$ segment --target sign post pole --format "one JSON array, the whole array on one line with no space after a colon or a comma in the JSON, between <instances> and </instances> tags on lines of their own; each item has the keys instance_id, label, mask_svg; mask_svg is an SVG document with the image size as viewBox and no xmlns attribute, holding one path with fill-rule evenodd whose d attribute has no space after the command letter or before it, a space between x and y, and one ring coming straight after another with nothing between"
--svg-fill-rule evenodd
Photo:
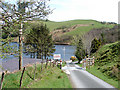
<instances>
[{"instance_id":1,"label":"sign post pole","mask_svg":"<svg viewBox=\"0 0 120 90\"><path fill-rule=\"evenodd\" d=\"M64 50L64 61L65 59L65 49L66 51L65 46L63 50Z\"/></svg>"}]
</instances>

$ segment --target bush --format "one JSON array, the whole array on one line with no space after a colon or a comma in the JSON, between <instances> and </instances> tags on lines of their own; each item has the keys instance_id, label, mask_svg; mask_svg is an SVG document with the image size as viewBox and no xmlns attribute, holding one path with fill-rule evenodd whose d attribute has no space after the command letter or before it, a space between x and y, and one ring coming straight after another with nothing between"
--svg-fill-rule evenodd
<instances>
[{"instance_id":1,"label":"bush","mask_svg":"<svg viewBox=\"0 0 120 90\"><path fill-rule=\"evenodd\" d=\"M76 58L75 56L71 56L70 60L74 61Z\"/></svg>"}]
</instances>

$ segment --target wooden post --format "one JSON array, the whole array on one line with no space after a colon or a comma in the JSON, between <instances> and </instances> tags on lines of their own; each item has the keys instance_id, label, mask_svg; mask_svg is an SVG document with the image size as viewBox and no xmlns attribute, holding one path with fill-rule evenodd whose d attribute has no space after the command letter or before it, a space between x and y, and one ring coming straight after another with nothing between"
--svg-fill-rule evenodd
<instances>
[{"instance_id":1,"label":"wooden post","mask_svg":"<svg viewBox=\"0 0 120 90\"><path fill-rule=\"evenodd\" d=\"M84 68L84 58L82 61L82 68Z\"/></svg>"},{"instance_id":2,"label":"wooden post","mask_svg":"<svg viewBox=\"0 0 120 90\"><path fill-rule=\"evenodd\" d=\"M0 90L2 90L2 85L5 73L3 71L1 79Z\"/></svg>"},{"instance_id":3,"label":"wooden post","mask_svg":"<svg viewBox=\"0 0 120 90\"><path fill-rule=\"evenodd\" d=\"M89 70L90 68L90 58L88 59L89 61Z\"/></svg>"},{"instance_id":4,"label":"wooden post","mask_svg":"<svg viewBox=\"0 0 120 90\"><path fill-rule=\"evenodd\" d=\"M41 63L41 73L43 69L43 60Z\"/></svg>"},{"instance_id":5,"label":"wooden post","mask_svg":"<svg viewBox=\"0 0 120 90\"><path fill-rule=\"evenodd\" d=\"M85 70L87 66L87 59L85 55L84 66Z\"/></svg>"},{"instance_id":6,"label":"wooden post","mask_svg":"<svg viewBox=\"0 0 120 90\"><path fill-rule=\"evenodd\" d=\"M62 60L60 60L60 69L62 69Z\"/></svg>"},{"instance_id":7,"label":"wooden post","mask_svg":"<svg viewBox=\"0 0 120 90\"><path fill-rule=\"evenodd\" d=\"M92 63L94 67L94 65L95 59L93 55L93 58Z\"/></svg>"},{"instance_id":8,"label":"wooden post","mask_svg":"<svg viewBox=\"0 0 120 90\"><path fill-rule=\"evenodd\" d=\"M25 70L25 68L24 66L22 73L20 80L20 88L21 88L23 75Z\"/></svg>"},{"instance_id":9,"label":"wooden post","mask_svg":"<svg viewBox=\"0 0 120 90\"><path fill-rule=\"evenodd\" d=\"M88 58L86 58L86 68L88 68Z\"/></svg>"}]
</instances>

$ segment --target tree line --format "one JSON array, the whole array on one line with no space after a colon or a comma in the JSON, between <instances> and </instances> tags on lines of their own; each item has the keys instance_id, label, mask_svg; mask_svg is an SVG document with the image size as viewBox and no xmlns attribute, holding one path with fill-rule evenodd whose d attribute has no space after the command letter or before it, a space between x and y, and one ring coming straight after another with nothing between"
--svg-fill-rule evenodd
<instances>
[{"instance_id":1,"label":"tree line","mask_svg":"<svg viewBox=\"0 0 120 90\"><path fill-rule=\"evenodd\" d=\"M109 29L110 28L106 28L102 27L104 28L94 29L92 30L80 37L81 36L77 36L75 37L76 41L76 45L77 47L76 49L75 56L78 58L79 62L86 56L88 55L89 56L93 54L103 45L104 45L108 43L113 43L120 40L119 38L120 38L119 32L120 32L119 28L117 27L120 25L115 25L113 28Z\"/></svg>"}]
</instances>

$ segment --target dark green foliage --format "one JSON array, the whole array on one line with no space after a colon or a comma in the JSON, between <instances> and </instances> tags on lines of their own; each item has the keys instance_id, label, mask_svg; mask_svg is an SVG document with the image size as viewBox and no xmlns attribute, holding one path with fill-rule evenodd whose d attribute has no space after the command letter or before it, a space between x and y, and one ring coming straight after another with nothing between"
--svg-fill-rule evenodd
<instances>
[{"instance_id":1,"label":"dark green foliage","mask_svg":"<svg viewBox=\"0 0 120 90\"><path fill-rule=\"evenodd\" d=\"M43 58L44 55L45 59L46 59L47 56L51 56L52 54L55 50L54 48L55 48L53 40L52 42L52 37L49 33L49 30L46 25L40 24L36 23L38 24L35 24L31 25L31 29L30 33L26 35L25 42L26 48L25 48L28 54L28 52L34 52L35 53L36 52L37 53L37 57L39 58Z\"/></svg>"},{"instance_id":2,"label":"dark green foliage","mask_svg":"<svg viewBox=\"0 0 120 90\"><path fill-rule=\"evenodd\" d=\"M104 48L103 47L101 51L98 51L98 55L100 55L100 57L97 57L95 61L96 65L100 66L98 67L100 71L106 75L110 78L114 78L112 79L117 80L119 79L118 75L119 77L120 63L120 58L119 57L120 53L119 48L120 50L120 42L116 42L116 43L109 45L105 45Z\"/></svg>"},{"instance_id":3,"label":"dark green foliage","mask_svg":"<svg viewBox=\"0 0 120 90\"><path fill-rule=\"evenodd\" d=\"M77 45L77 46L76 50L75 55L79 61L78 63L80 63L80 62L85 56L85 48L84 50L82 39L80 37L79 42Z\"/></svg>"},{"instance_id":4,"label":"dark green foliage","mask_svg":"<svg viewBox=\"0 0 120 90\"><path fill-rule=\"evenodd\" d=\"M95 38L92 42L91 47L91 49L90 53L93 54L94 53L100 48L101 44L101 40L99 39L98 41L97 38Z\"/></svg>"}]
</instances>

